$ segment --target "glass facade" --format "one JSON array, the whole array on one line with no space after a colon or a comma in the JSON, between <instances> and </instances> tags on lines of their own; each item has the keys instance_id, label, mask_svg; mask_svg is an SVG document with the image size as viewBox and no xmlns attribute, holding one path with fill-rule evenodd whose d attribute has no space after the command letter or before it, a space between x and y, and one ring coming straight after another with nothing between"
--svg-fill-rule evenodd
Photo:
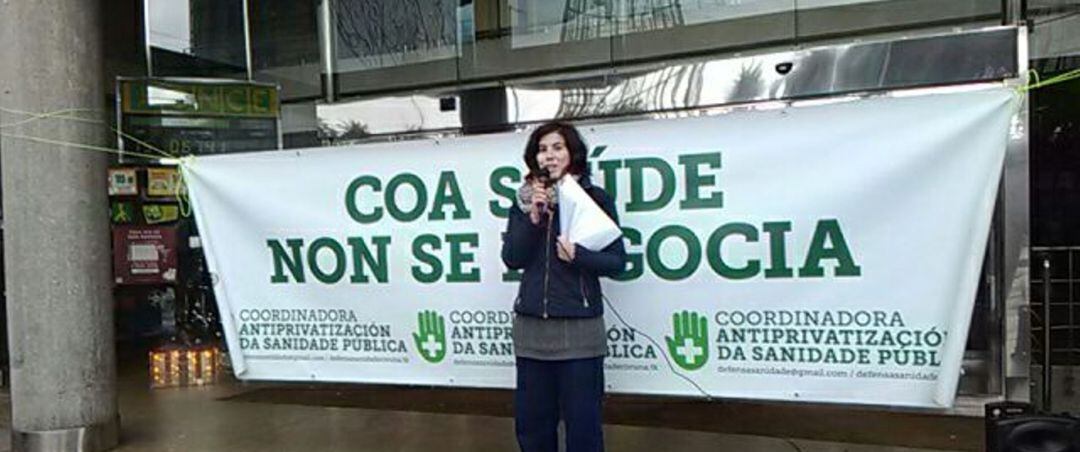
<instances>
[{"instance_id":1,"label":"glass facade","mask_svg":"<svg viewBox=\"0 0 1080 452\"><path fill-rule=\"evenodd\" d=\"M246 78L246 43L244 33L244 10L242 0L146 0L146 32L151 62L150 69L152 76Z\"/></svg>"},{"instance_id":2,"label":"glass facade","mask_svg":"<svg viewBox=\"0 0 1080 452\"><path fill-rule=\"evenodd\" d=\"M1080 29L1080 0L1028 0L1026 14L1031 32L1031 53L1032 59L1043 59L1065 57L1080 55L1080 36L1074 31ZM1051 68L1051 71L1058 70L1063 68Z\"/></svg>"},{"instance_id":3,"label":"glass facade","mask_svg":"<svg viewBox=\"0 0 1080 452\"><path fill-rule=\"evenodd\" d=\"M152 55L154 76L183 76L246 77L281 84L285 102L356 97L399 96L409 91L445 92L490 85L529 85L538 80L545 82L615 76L637 66L678 59L702 59L754 49L801 46L825 40L873 33L1001 23L1004 12L1001 0L671 0L315 0L304 2L273 0L146 0L147 41ZM1071 8L1075 2L1060 0L1032 0L1032 11L1055 11ZM693 83L695 75L680 75Z\"/></svg>"},{"instance_id":4,"label":"glass facade","mask_svg":"<svg viewBox=\"0 0 1080 452\"><path fill-rule=\"evenodd\" d=\"M312 1L258 0L248 0L251 31L251 52L253 77L256 81L276 83L281 87L283 98L290 100L313 99L322 96L321 65L317 18L317 5Z\"/></svg>"},{"instance_id":5,"label":"glass facade","mask_svg":"<svg viewBox=\"0 0 1080 452\"><path fill-rule=\"evenodd\" d=\"M691 58L772 46L792 46L848 35L929 27L1002 22L1002 3L998 0L917 1L913 0L496 0L467 2L428 1L423 9L407 1L388 11L382 3L340 0L335 3L336 66L337 96L365 96L420 87L447 86L544 77L574 71L613 73L627 66L677 58Z\"/></svg>"},{"instance_id":6,"label":"glass facade","mask_svg":"<svg viewBox=\"0 0 1080 452\"><path fill-rule=\"evenodd\" d=\"M336 55L339 71L348 72L416 64L458 57L459 41L459 28L458 2L453 0L411 1L388 0L337 0L332 6L336 36Z\"/></svg>"},{"instance_id":7,"label":"glass facade","mask_svg":"<svg viewBox=\"0 0 1080 452\"><path fill-rule=\"evenodd\" d=\"M819 95L884 86L920 85L950 72L966 80L1001 76L999 61L973 59L983 41L942 49L914 38L881 49L853 44L869 36L912 37L1002 24L1007 12L1001 0L316 0L295 3L278 0L147 0L147 35L154 76L250 78L280 85L285 147L325 146L422 135L466 132L479 121L494 128L557 118L590 118L657 114L732 103ZM968 348L972 360L992 355L993 322L980 316L989 311L986 291L981 291ZM1028 12L1034 20L1070 21L1077 10L1077 1L1030 0ZM992 386L984 373L966 378L965 393L984 393ZM822 52L813 48L822 43L852 45ZM779 64L799 61L790 74L775 69ZM1004 61L1016 61L1013 54L998 56Z\"/></svg>"}]
</instances>

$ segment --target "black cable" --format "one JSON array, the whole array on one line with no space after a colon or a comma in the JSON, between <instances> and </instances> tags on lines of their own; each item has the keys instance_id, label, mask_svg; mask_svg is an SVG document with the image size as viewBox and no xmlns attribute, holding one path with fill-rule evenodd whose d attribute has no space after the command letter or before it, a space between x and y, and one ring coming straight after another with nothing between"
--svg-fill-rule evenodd
<instances>
[{"instance_id":1,"label":"black cable","mask_svg":"<svg viewBox=\"0 0 1080 452\"><path fill-rule=\"evenodd\" d=\"M639 334L649 340L655 346L659 349L661 354L664 358L671 372L689 383L700 392L707 402L715 399L691 378L680 372L673 365L665 347L661 346L657 341L647 334L632 326L626 322L610 300L605 295L601 294L602 298L609 309L616 317L621 324L636 334Z\"/></svg>"}]
</instances>

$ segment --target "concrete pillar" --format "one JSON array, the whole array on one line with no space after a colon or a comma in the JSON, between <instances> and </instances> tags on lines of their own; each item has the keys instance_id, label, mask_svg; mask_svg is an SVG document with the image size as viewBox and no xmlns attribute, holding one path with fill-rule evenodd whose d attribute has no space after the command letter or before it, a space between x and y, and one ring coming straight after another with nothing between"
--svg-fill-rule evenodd
<instances>
[{"instance_id":1,"label":"concrete pillar","mask_svg":"<svg viewBox=\"0 0 1080 452\"><path fill-rule=\"evenodd\" d=\"M114 335L112 316L108 205L105 188L107 155L5 136L0 138L4 217L4 236L11 370L12 431L14 451L99 451L114 448L118 437ZM87 0L0 1L0 107L40 113L73 108L94 110L96 119L106 119L101 1ZM0 131L63 141L109 146L108 129L100 125L50 119ZM3 112L0 122L9 123L25 118Z\"/></svg>"}]
</instances>

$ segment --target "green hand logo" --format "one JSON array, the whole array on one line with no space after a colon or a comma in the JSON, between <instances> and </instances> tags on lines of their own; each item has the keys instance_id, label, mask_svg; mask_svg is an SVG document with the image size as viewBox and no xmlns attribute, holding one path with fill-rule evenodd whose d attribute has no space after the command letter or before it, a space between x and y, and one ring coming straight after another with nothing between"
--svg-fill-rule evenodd
<instances>
[{"instance_id":1,"label":"green hand logo","mask_svg":"<svg viewBox=\"0 0 1080 452\"><path fill-rule=\"evenodd\" d=\"M431 363L437 363L442 361L446 354L446 347L444 318L435 311L428 310L417 313L418 319L418 331L413 333L413 337L418 351L422 358Z\"/></svg>"},{"instance_id":2,"label":"green hand logo","mask_svg":"<svg viewBox=\"0 0 1080 452\"><path fill-rule=\"evenodd\" d=\"M683 312L673 314L674 337L665 336L669 353L678 366L686 370L696 370L704 366L708 360L708 341L707 318L695 312L681 311Z\"/></svg>"}]
</instances>

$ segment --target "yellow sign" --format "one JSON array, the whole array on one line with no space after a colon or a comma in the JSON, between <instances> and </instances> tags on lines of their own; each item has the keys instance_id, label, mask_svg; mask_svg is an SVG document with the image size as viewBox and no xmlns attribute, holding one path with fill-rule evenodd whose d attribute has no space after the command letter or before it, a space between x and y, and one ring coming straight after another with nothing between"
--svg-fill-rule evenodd
<instances>
[{"instance_id":1,"label":"yellow sign","mask_svg":"<svg viewBox=\"0 0 1080 452\"><path fill-rule=\"evenodd\" d=\"M177 193L177 188L181 183L179 171L175 168L148 168L147 195L153 197L174 197Z\"/></svg>"},{"instance_id":2,"label":"yellow sign","mask_svg":"<svg viewBox=\"0 0 1080 452\"><path fill-rule=\"evenodd\" d=\"M179 218L179 209L177 205L169 204L147 204L142 206L143 214L147 224L156 224L177 221Z\"/></svg>"},{"instance_id":3,"label":"yellow sign","mask_svg":"<svg viewBox=\"0 0 1080 452\"><path fill-rule=\"evenodd\" d=\"M167 81L128 80L121 82L122 106L124 114L140 114L198 116L214 116L276 118L279 112L279 94L276 87L241 83L187 83Z\"/></svg>"}]
</instances>

